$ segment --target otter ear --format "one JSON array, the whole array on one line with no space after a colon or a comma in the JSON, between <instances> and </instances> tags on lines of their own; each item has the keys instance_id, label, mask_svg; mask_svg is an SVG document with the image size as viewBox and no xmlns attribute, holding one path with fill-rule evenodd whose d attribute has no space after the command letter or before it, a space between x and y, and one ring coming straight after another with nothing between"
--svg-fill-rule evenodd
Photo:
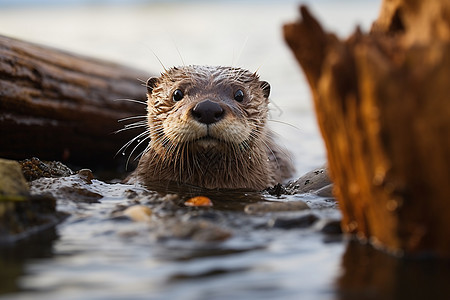
<instances>
[{"instance_id":1,"label":"otter ear","mask_svg":"<svg viewBox=\"0 0 450 300\"><path fill-rule=\"evenodd\" d=\"M147 87L148 94L151 94L154 88L155 87L156 87L158 80L158 78L156 77L152 77L148 79L146 83L146 87Z\"/></svg>"},{"instance_id":2,"label":"otter ear","mask_svg":"<svg viewBox=\"0 0 450 300\"><path fill-rule=\"evenodd\" d=\"M260 84L261 89L262 87L263 93L265 98L268 99L270 94L270 90L271 88L269 83L265 81L261 81Z\"/></svg>"}]
</instances>

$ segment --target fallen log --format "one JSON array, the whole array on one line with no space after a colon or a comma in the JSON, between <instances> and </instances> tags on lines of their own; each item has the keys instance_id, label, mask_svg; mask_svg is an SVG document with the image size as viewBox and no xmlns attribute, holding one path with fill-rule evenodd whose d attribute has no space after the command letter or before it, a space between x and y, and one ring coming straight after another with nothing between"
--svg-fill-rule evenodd
<instances>
[{"instance_id":1,"label":"fallen log","mask_svg":"<svg viewBox=\"0 0 450 300\"><path fill-rule=\"evenodd\" d=\"M383 2L380 16L369 34L362 33L359 29L345 41L338 40L334 35L326 32L305 7L300 7L301 20L284 26L284 37L306 75L312 91L318 121L327 149L330 174L335 185L334 192L343 215L342 226L343 230L390 252L397 254L417 255L425 253L450 258L450 104L448 98L450 94L450 5L448 1L428 1L397 0Z\"/></svg>"},{"instance_id":2,"label":"fallen log","mask_svg":"<svg viewBox=\"0 0 450 300\"><path fill-rule=\"evenodd\" d=\"M127 117L146 114L145 106L127 101L114 101L120 99L133 99L145 102L145 88L139 80L145 81L150 75L144 72L108 62L72 54L62 51L6 37L0 35L0 157L12 159L23 159L36 156L44 160L56 160L75 165L113 169L123 160L113 158L116 152L137 133L132 131L115 134L113 133L124 126L117 121Z\"/></svg>"}]
</instances>

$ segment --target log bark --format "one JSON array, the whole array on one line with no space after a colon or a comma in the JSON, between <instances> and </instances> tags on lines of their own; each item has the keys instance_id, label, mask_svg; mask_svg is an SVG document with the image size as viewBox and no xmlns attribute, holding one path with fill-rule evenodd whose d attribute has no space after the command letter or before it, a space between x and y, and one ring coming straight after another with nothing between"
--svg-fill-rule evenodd
<instances>
[{"instance_id":1,"label":"log bark","mask_svg":"<svg viewBox=\"0 0 450 300\"><path fill-rule=\"evenodd\" d=\"M305 73L311 87L318 121L327 149L330 174L335 184L334 192L343 215L342 226L343 230L390 252L400 254L417 255L426 253L450 258L450 99L450 6L448 1L387 0L383 3L380 15L369 34L363 34L358 28L351 37L343 41L326 32L304 6L300 8L301 20L284 26L285 38Z\"/></svg>"},{"instance_id":2,"label":"log bark","mask_svg":"<svg viewBox=\"0 0 450 300\"><path fill-rule=\"evenodd\" d=\"M119 119L137 115L146 115L145 105L115 100L120 99L132 99L145 101L145 89L139 79L145 81L149 77L147 73L104 61L93 59L38 45L6 37L0 35L0 157L15 159L23 159L35 156L45 160L57 160L81 166L98 167L110 169L116 168L122 160L114 158L116 151L135 135L136 131L113 134L124 125L117 122Z\"/></svg>"}]
</instances>

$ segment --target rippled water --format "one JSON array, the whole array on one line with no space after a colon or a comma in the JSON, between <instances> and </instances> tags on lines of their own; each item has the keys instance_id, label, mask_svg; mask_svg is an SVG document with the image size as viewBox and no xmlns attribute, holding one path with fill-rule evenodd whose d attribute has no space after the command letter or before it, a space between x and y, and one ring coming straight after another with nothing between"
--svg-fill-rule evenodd
<instances>
[{"instance_id":1,"label":"rippled water","mask_svg":"<svg viewBox=\"0 0 450 300\"><path fill-rule=\"evenodd\" d=\"M340 219L340 215L333 201L312 195L285 196L281 199L266 195L238 192L218 193L211 195L215 207L205 209L187 208L177 205L171 210L158 209L160 220L174 219L187 223L206 219L231 233L231 237L223 242L204 242L164 238L164 229L111 217L118 207L132 204L129 194L130 186L97 182L91 187L105 196L99 202L74 204L61 198L58 209L72 212L72 216L53 230L13 248L0 249L0 299L306 299L412 299L429 296L435 299L448 295L449 268L447 264L399 261L366 247L344 241L341 236L322 232L323 221ZM280 140L293 152L298 176L324 163L325 155L322 142L315 123L308 89L299 68L282 40L281 25L298 17L296 1L196 2L154 3L119 6L67 6L0 8L0 33L119 62L157 73L163 69L158 60L167 66L189 64L235 65L258 71L272 86L272 124L280 136ZM367 1L310 1L313 9L325 24L343 36L348 35L357 22L367 29L377 13L379 2ZM291 201L300 199L306 201L313 209L309 211L249 215L244 212L244 205L265 201ZM275 219L300 219L312 215L320 220L310 225L289 229L273 226ZM192 195L185 191L181 198ZM112 149L111 156L118 150Z\"/></svg>"}]
</instances>

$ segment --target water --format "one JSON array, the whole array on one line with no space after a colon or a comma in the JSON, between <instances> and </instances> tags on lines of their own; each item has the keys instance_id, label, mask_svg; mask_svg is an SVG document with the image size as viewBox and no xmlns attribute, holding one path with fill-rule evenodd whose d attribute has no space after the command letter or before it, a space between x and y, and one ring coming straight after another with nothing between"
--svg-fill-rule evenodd
<instances>
[{"instance_id":1,"label":"water","mask_svg":"<svg viewBox=\"0 0 450 300\"><path fill-rule=\"evenodd\" d=\"M448 295L449 268L447 264L400 261L361 245L348 242L339 235L321 233L321 221L340 219L335 203L312 195L290 196L280 199L271 196L240 192L211 195L215 207L207 209L187 209L178 204L172 209L155 209L160 221L179 220L185 224L200 219L207 219L231 232L232 237L222 242L201 242L190 239L164 239L164 230L153 225L121 221L111 217L116 208L133 202L126 195L131 187L118 184L112 185L96 181L91 187L105 196L96 204L81 203L76 205L62 199L58 208L72 212L72 216L54 230L14 248L0 249L0 299L285 299L411 299L428 296L435 299ZM272 86L272 126L279 134L280 141L293 153L298 176L326 162L324 148L315 121L309 91L303 75L283 41L281 29L282 24L297 18L297 1L193 2L184 1L167 3L138 1L130 5L12 6L0 6L0 33L117 62L158 73L166 66L189 64L234 65L258 71ZM379 3L375 1L319 1L309 1L313 11L324 24L342 36L348 36L358 22L366 31L377 14ZM263 201L289 201L303 199L313 207L312 211L247 215L242 208L247 204ZM300 218L312 214L321 220L310 226L288 230L269 226L274 218Z\"/></svg>"}]
</instances>

